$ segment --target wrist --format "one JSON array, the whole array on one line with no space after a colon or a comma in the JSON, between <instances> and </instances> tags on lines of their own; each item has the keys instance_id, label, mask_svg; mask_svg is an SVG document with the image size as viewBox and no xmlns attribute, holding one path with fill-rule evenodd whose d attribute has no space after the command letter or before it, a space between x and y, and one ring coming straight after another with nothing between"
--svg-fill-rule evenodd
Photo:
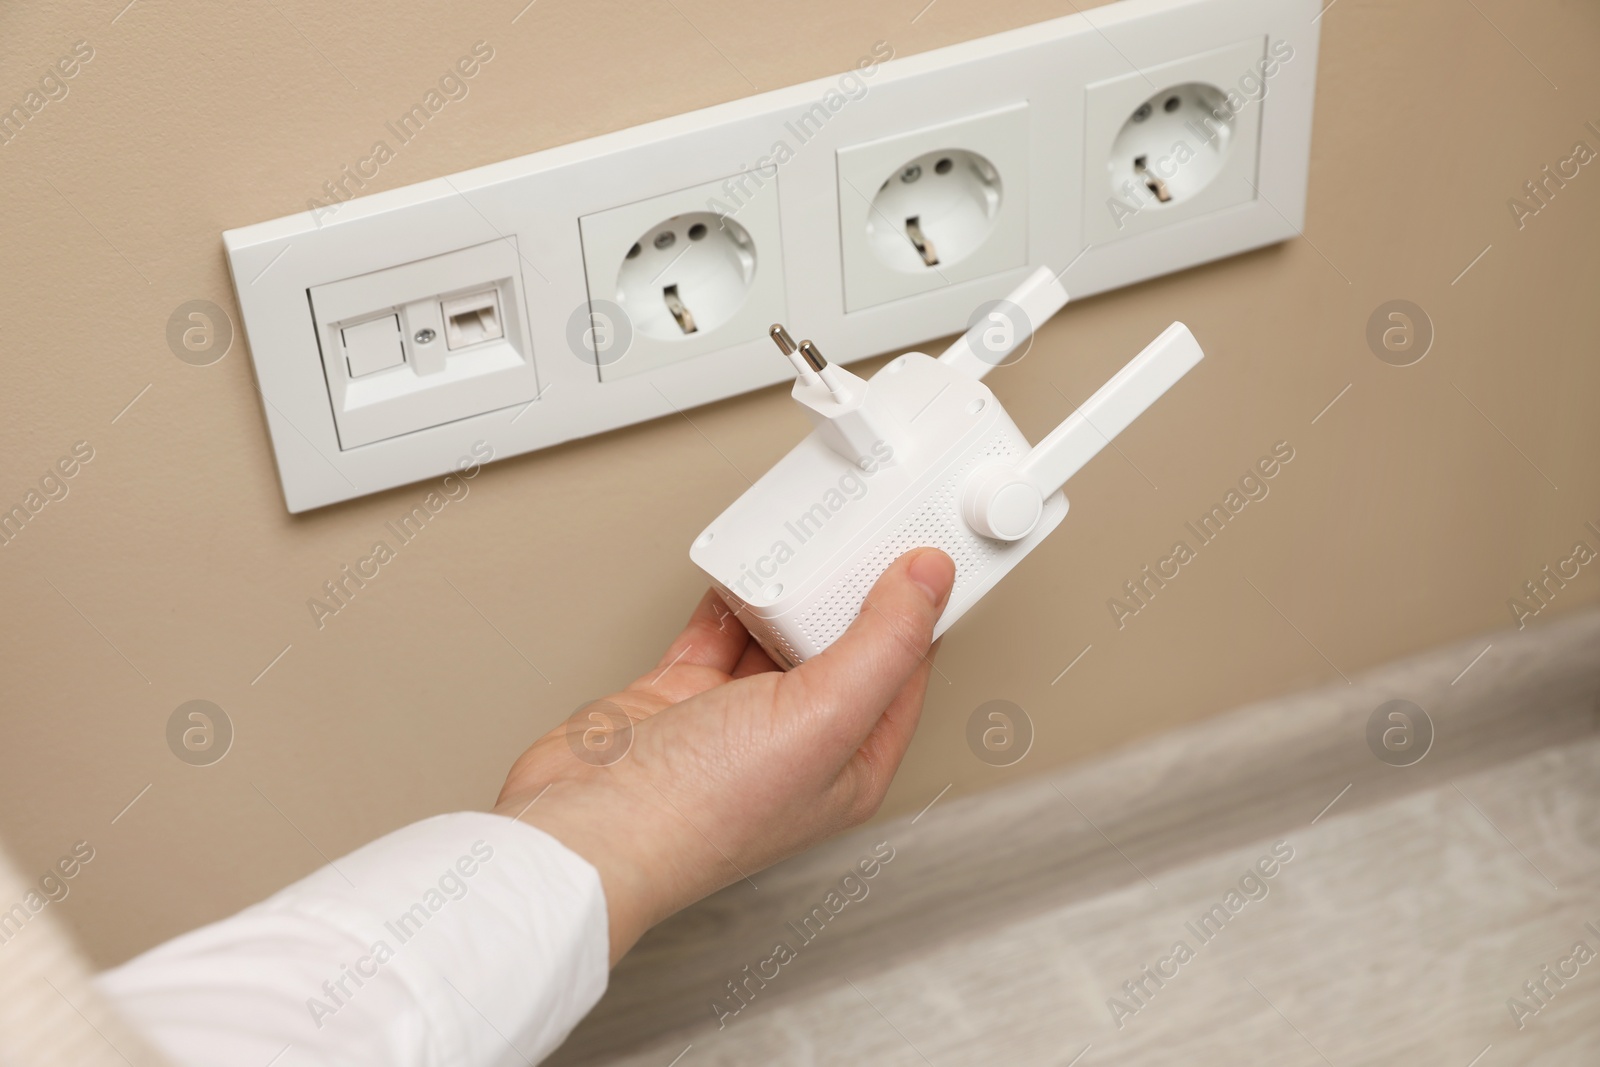
<instances>
[{"instance_id":1,"label":"wrist","mask_svg":"<svg viewBox=\"0 0 1600 1067\"><path fill-rule=\"evenodd\" d=\"M682 849L674 846L675 829L653 805L622 803L613 782L576 779L555 780L534 796L505 798L494 811L542 830L590 864L598 874L605 897L609 931L610 963L614 966L651 926L668 916L698 896L683 889ZM606 775L604 768L593 773Z\"/></svg>"}]
</instances>

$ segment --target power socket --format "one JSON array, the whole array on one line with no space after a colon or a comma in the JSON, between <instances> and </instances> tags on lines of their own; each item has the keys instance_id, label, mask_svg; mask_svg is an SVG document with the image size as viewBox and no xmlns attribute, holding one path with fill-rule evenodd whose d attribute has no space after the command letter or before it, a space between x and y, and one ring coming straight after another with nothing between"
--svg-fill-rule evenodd
<instances>
[{"instance_id":1,"label":"power socket","mask_svg":"<svg viewBox=\"0 0 1600 1067\"><path fill-rule=\"evenodd\" d=\"M1002 297L1043 262L1066 266L1061 281L1078 298L1295 237L1304 226L1322 0L1120 0L1116 3L897 59L887 41L868 46L848 71L346 202L335 215L310 211L226 232L223 237L287 507L295 513L445 473L484 441L503 459L780 383L788 370L771 356L766 328L790 317L825 339L836 366L966 330L970 309ZM1193 152L1180 161L1171 146L1186 137ZM1204 142L1193 129L1227 129Z\"/></svg>"},{"instance_id":2,"label":"power socket","mask_svg":"<svg viewBox=\"0 0 1600 1067\"><path fill-rule=\"evenodd\" d=\"M582 217L579 221L591 306L610 301L620 309L632 337L608 349L593 347L599 380L616 381L763 337L768 323L785 315L784 278L776 185L756 189L735 214L710 211L706 206L727 195L728 178Z\"/></svg>"},{"instance_id":3,"label":"power socket","mask_svg":"<svg viewBox=\"0 0 1600 1067\"><path fill-rule=\"evenodd\" d=\"M1262 37L1255 38L1089 86L1086 91L1085 166L1085 234L1090 243L1103 243L1147 232L1255 200L1264 97L1284 58L1282 41L1272 46Z\"/></svg>"},{"instance_id":4,"label":"power socket","mask_svg":"<svg viewBox=\"0 0 1600 1067\"><path fill-rule=\"evenodd\" d=\"M841 149L837 154L840 227L846 309L850 312L1028 265L1028 106L1021 103L1004 109Z\"/></svg>"},{"instance_id":5,"label":"power socket","mask_svg":"<svg viewBox=\"0 0 1600 1067\"><path fill-rule=\"evenodd\" d=\"M789 669L826 649L854 621L877 578L905 551L925 546L943 549L957 565L953 592L933 636L939 637L1065 520L1069 506L1062 490L1065 482L1204 357L1188 328L1176 322L1036 446L1029 443L982 378L1068 300L1050 268L1040 268L1001 304L1009 329L975 326L938 358L911 352L894 359L868 382L830 364L810 340L795 346L780 325L771 331L797 371L793 394L817 427L702 532L691 545L690 558L710 577L719 594L776 663Z\"/></svg>"}]
</instances>

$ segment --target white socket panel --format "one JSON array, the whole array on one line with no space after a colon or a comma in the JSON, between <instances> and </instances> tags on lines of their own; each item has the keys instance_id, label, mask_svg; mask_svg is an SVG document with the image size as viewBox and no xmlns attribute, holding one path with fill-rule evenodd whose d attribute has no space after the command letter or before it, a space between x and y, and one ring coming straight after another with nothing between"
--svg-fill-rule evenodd
<instances>
[{"instance_id":1,"label":"white socket panel","mask_svg":"<svg viewBox=\"0 0 1600 1067\"><path fill-rule=\"evenodd\" d=\"M792 378L792 369L764 335L781 318L841 364L963 331L979 305L1002 297L1035 266L1052 264L1075 299L1292 237L1303 226L1320 21L1317 0L1128 0L941 49L889 60L890 44L865 45L854 70L453 175L226 232L224 240L289 511L302 511L446 473L487 443L499 459L683 410ZM1135 110L1165 90L1191 85L1238 98L1226 156L1174 179L1172 201L1141 205L1119 227L1106 209L1122 154L1144 154L1137 140L1118 140ZM968 199L925 199L881 184L910 162L936 166L947 150L953 167L987 161L948 187ZM931 267L874 245L866 223L872 208L845 180L879 201L895 237L914 218L941 261ZM626 258L640 239L726 215L729 227L688 245L682 262ZM1263 79L1260 63L1288 52ZM1149 326L1171 318L1152 307Z\"/></svg>"},{"instance_id":2,"label":"white socket panel","mask_svg":"<svg viewBox=\"0 0 1600 1067\"><path fill-rule=\"evenodd\" d=\"M1257 35L1227 47L1091 85L1086 92L1085 233L1090 244L1104 243L1255 201L1261 117L1279 72L1264 79L1261 64L1276 61L1267 53L1264 37ZM1223 122L1208 105L1225 100L1230 89L1245 104ZM1252 99L1238 84L1250 74L1262 88L1260 98ZM1166 202L1147 184L1150 177L1171 187ZM1134 166L1143 158L1145 180Z\"/></svg>"},{"instance_id":3,"label":"white socket panel","mask_svg":"<svg viewBox=\"0 0 1600 1067\"><path fill-rule=\"evenodd\" d=\"M706 207L720 198L732 208L736 175L579 218L587 289L601 317L607 301L621 308L627 323L597 322L585 336L602 382L657 370L731 346L765 341L768 328L786 315L778 183L746 181L736 210L722 216ZM669 290L681 311L674 316L668 297Z\"/></svg>"},{"instance_id":4,"label":"white socket panel","mask_svg":"<svg viewBox=\"0 0 1600 1067\"><path fill-rule=\"evenodd\" d=\"M1000 110L844 148L838 151L838 200L846 311L855 311L963 282L1006 273L1028 265L1028 185L1029 111L1025 101Z\"/></svg>"}]
</instances>

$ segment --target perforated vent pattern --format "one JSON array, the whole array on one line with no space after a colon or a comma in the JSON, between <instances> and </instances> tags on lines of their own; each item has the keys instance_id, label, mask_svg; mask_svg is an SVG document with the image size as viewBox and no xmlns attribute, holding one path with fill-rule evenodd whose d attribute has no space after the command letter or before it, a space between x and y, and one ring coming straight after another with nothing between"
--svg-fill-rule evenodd
<instances>
[{"instance_id":1,"label":"perforated vent pattern","mask_svg":"<svg viewBox=\"0 0 1600 1067\"><path fill-rule=\"evenodd\" d=\"M963 477L974 464L991 458L1010 459L1019 456L1019 450L1006 434L998 434L961 464L929 497L923 507L909 517L868 556L861 559L827 594L801 616L798 625L801 636L818 647L826 647L849 626L858 614L868 592L891 563L911 548L929 546L943 549L956 563L956 577L953 596L959 594L992 560L998 547L991 541L972 532L960 515L959 492Z\"/></svg>"},{"instance_id":2,"label":"perforated vent pattern","mask_svg":"<svg viewBox=\"0 0 1600 1067\"><path fill-rule=\"evenodd\" d=\"M790 669L802 662L802 658L783 634L768 620L747 613L739 616L757 642L785 669Z\"/></svg>"},{"instance_id":3,"label":"perforated vent pattern","mask_svg":"<svg viewBox=\"0 0 1600 1067\"><path fill-rule=\"evenodd\" d=\"M746 602L720 583L714 583L718 593L759 644L782 666L787 669L798 665L803 659L790 642L769 620L762 618L750 611Z\"/></svg>"}]
</instances>

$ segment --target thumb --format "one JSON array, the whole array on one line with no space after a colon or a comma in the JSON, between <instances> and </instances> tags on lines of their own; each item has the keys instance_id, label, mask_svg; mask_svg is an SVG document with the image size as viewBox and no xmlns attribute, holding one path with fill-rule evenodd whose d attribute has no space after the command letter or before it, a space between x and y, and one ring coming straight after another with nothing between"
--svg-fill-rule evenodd
<instances>
[{"instance_id":1,"label":"thumb","mask_svg":"<svg viewBox=\"0 0 1600 1067\"><path fill-rule=\"evenodd\" d=\"M933 639L933 631L947 603L955 578L955 565L949 556L937 549L923 548L902 555L882 574L869 593L855 621L830 647L785 675L785 688L798 692L805 703L836 721L852 753L869 733L886 708L925 661Z\"/></svg>"}]
</instances>

